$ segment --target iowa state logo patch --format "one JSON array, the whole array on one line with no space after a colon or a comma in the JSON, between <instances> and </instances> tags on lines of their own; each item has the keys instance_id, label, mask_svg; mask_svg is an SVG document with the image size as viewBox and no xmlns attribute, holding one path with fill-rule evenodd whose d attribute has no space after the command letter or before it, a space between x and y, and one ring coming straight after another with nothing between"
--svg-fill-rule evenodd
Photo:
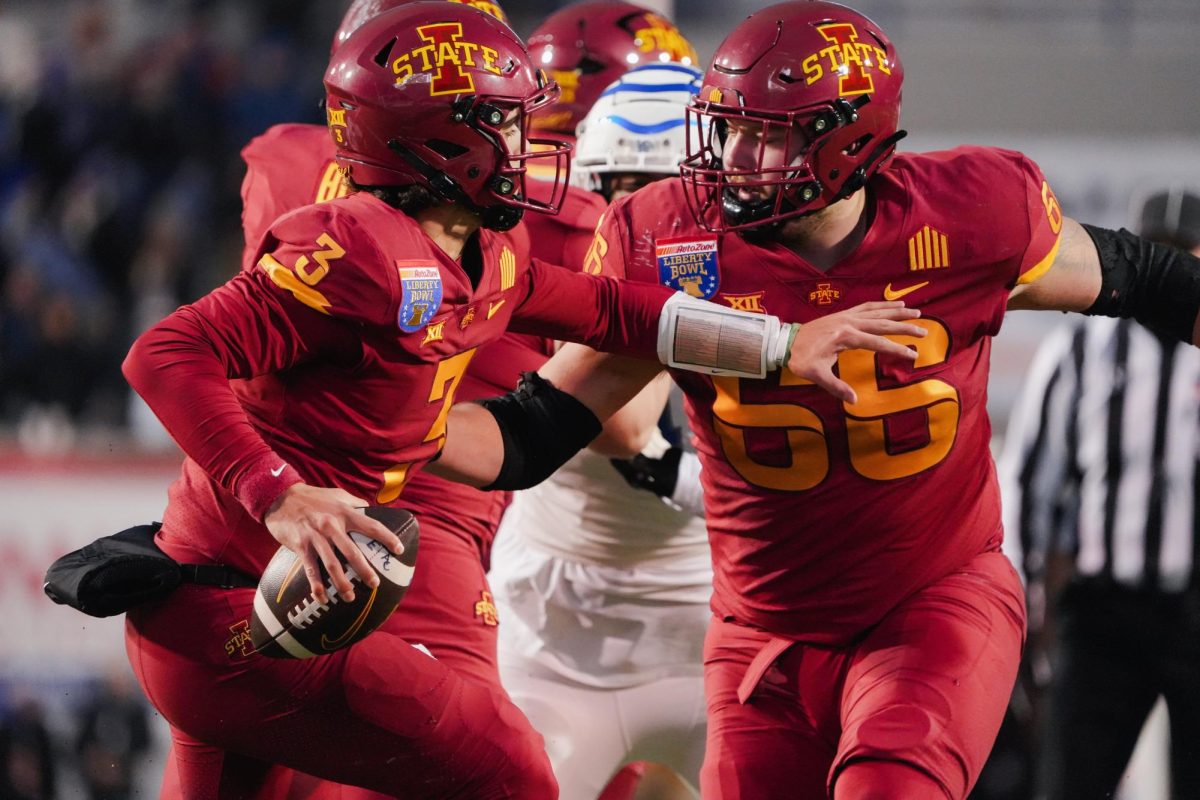
<instances>
[{"instance_id":1,"label":"iowa state logo patch","mask_svg":"<svg viewBox=\"0 0 1200 800\"><path fill-rule=\"evenodd\" d=\"M662 284L684 292L691 296L707 300L716 294L720 281L717 256L718 242L717 237L683 237L655 241L655 248L659 277Z\"/></svg>"},{"instance_id":2,"label":"iowa state logo patch","mask_svg":"<svg viewBox=\"0 0 1200 800\"><path fill-rule=\"evenodd\" d=\"M443 286L439 270L434 266L402 266L398 265L401 284L401 298L397 321L401 330L407 333L413 333L424 327L437 312L441 304L443 293Z\"/></svg>"}]
</instances>

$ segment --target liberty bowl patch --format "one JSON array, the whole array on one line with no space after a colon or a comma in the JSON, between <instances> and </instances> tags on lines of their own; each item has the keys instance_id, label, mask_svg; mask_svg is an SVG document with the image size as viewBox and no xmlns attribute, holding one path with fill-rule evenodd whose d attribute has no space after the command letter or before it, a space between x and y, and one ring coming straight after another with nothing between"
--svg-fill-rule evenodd
<instances>
[{"instance_id":1,"label":"liberty bowl patch","mask_svg":"<svg viewBox=\"0 0 1200 800\"><path fill-rule=\"evenodd\" d=\"M439 270L434 265L420 267L399 267L401 283L401 299L397 322L402 331L410 333L416 332L425 326L437 312L441 304L443 295L443 286Z\"/></svg>"},{"instance_id":2,"label":"liberty bowl patch","mask_svg":"<svg viewBox=\"0 0 1200 800\"><path fill-rule=\"evenodd\" d=\"M654 243L660 283L684 292L691 296L707 300L712 298L717 292L720 282L717 257L718 241L716 237L689 237L659 240Z\"/></svg>"}]
</instances>

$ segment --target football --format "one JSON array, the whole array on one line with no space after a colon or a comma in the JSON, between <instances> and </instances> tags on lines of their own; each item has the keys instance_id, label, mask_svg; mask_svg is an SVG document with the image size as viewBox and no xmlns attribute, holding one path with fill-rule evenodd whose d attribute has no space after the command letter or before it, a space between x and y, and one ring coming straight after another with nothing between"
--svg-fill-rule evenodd
<instances>
[{"instance_id":1,"label":"football","mask_svg":"<svg viewBox=\"0 0 1200 800\"><path fill-rule=\"evenodd\" d=\"M309 658L330 653L361 640L385 621L400 603L413 576L418 549L418 522L410 512L400 509L377 506L367 508L365 513L388 527L398 535L404 547L403 555L397 556L380 543L353 530L349 534L380 578L379 586L370 590L339 553L339 558L355 589L354 601L346 602L335 592L324 567L322 573L329 599L323 603L314 598L301 562L293 551L281 546L268 564L257 587L250 622L251 641L259 654L277 658Z\"/></svg>"}]
</instances>

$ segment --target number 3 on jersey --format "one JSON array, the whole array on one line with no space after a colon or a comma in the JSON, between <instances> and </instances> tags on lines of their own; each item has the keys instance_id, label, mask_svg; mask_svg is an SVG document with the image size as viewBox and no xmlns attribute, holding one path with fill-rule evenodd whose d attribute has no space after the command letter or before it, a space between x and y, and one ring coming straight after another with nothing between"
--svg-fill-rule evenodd
<instances>
[{"instance_id":1,"label":"number 3 on jersey","mask_svg":"<svg viewBox=\"0 0 1200 800\"><path fill-rule=\"evenodd\" d=\"M942 380L930 378L893 388L881 388L876 377L876 353L854 349L838 355L839 376L853 387L858 397L856 404L843 403L850 465L860 476L875 480L893 480L917 474L940 463L950 451L956 435L960 409L957 391ZM779 491L805 491L821 483L830 471L829 443L824 422L812 409L796 403L741 403L739 378L717 377L712 380L717 393L713 403L713 423L728 461L743 478L755 485ZM928 420L928 441L918 448L894 453L889 451L885 420L893 414L924 409ZM949 349L949 333L941 323L927 318L912 321L929 331L925 338L898 336L888 338L917 349L916 369L945 362ZM784 467L754 461L747 449L746 431L753 428L785 430L792 462ZM812 384L784 370L780 378L780 387Z\"/></svg>"}]
</instances>

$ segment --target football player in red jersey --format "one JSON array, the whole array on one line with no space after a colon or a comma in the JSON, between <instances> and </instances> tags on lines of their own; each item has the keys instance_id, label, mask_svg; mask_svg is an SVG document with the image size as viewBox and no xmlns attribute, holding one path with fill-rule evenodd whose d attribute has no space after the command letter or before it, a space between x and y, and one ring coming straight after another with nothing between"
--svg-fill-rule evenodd
<instances>
[{"instance_id":1,"label":"football player in red jersey","mask_svg":"<svg viewBox=\"0 0 1200 800\"><path fill-rule=\"evenodd\" d=\"M352 598L356 587L333 554L340 550L368 588L375 578L346 533L351 528L397 549L395 536L357 510L367 503L395 503L411 475L440 452L455 391L475 353L510 327L644 357L688 358L706 368L755 373L785 364L834 385L827 359L857 342L902 355L908 351L878 334L921 329L902 321L917 315L892 303L860 307L832 324L797 327L697 307L662 287L634 287L521 258L501 233L515 226L526 209L554 211L525 192L525 163L537 159L563 160L564 151L532 152L527 116L554 95L511 30L485 13L454 3L430 2L395 9L367 21L339 48L326 74L329 131L354 191L345 197L299 209L273 222L259 244L256 266L155 326L138 338L124 364L125 374L189 456L172 489L158 540L162 550L186 562L220 564L257 576L280 543L298 553L316 596ZM398 796L549 797L557 790L539 738L502 691L465 677L396 634L382 631L331 655L309 660L271 660L250 652L245 629L254 591L187 585L163 600L136 608L127 615L127 650L146 694L173 727L204 746ZM524 461L510 459L495 488L516 488L539 476L544 465L596 435L586 409L553 387L530 377L514 399L493 407L514 439L544 447ZM179 777L186 797L222 796L226 775L206 769Z\"/></svg>"},{"instance_id":2,"label":"football player in red jersey","mask_svg":"<svg viewBox=\"0 0 1200 800\"><path fill-rule=\"evenodd\" d=\"M670 61L689 66L699 63L694 47L670 21L647 8L618 0L596 0L568 6L552 14L529 35L528 48L535 65L547 71L560 87L560 96L533 115L533 125L538 135L556 141L574 143L576 128L608 85L634 67ZM559 215L529 215L526 220L536 257L578 269L587 263L594 230L607 204L597 194L570 186ZM532 177L545 177L539 166L531 166ZM546 189L541 184L532 185L536 197Z\"/></svg>"},{"instance_id":3,"label":"football player in red jersey","mask_svg":"<svg viewBox=\"0 0 1200 800\"><path fill-rule=\"evenodd\" d=\"M405 484L403 504L421 519L422 561L438 563L437 571L419 570L401 608L388 621L384 628L422 645L449 666L474 679L497 685L496 645L499 617L490 600L492 593L486 575L492 541L510 494L481 491L419 471ZM277 217L301 206L345 196L350 190L335 159L335 145L324 126L293 123L274 126L242 149L247 171L243 184L244 270L256 270L259 242ZM604 75L621 73L640 57L657 64L662 53L682 49L694 57L692 48L662 17L627 3L590 3L587 10L604 12L589 26L584 48L606 64ZM571 186L558 215L531 214L505 235L520 259L530 253L547 261L581 270L596 224L606 204L595 193ZM469 365L455 396L461 400L474 400L509 390L523 371L537 369L552 352L552 341L524 334L510 333L482 349ZM416 0L357 0L348 8L333 39L333 53L362 23L383 12ZM540 30L546 49L561 39L566 17L561 13ZM589 103L600 95L599 78L590 72L581 79ZM495 3L468 2L507 23L503 9ZM564 68L565 79L575 86L577 61L566 64L561 53L555 63ZM274 791L285 778L275 769L265 791ZM618 434L610 443L621 449L627 437ZM194 742L189 748L193 754L201 747ZM538 243L530 247L531 232Z\"/></svg>"},{"instance_id":4,"label":"football player in red jersey","mask_svg":"<svg viewBox=\"0 0 1200 800\"><path fill-rule=\"evenodd\" d=\"M418 515L421 525L422 561L437 564L436 570L418 570L403 603L383 628L423 647L461 675L495 686L499 683L496 661L497 617L489 607L491 592L486 576L492 540L509 497L508 492L484 492L419 471L405 484L403 505ZM256 270L259 244L275 219L297 208L346 196L351 191L337 162L334 142L325 126L299 123L277 124L250 142L241 152L248 168L242 186L244 236L243 270ZM550 353L545 339L513 332L480 349L463 375L455 396L463 401L481 398L511 389L522 371L538 367ZM260 797L272 797L286 785L292 796L358 798L353 789L309 786L309 779L268 765L260 765L271 774L261 782ZM333 36L333 53L366 21L384 12L419 0L354 0ZM526 259L530 250L525 224L500 234L517 258ZM467 3L507 23L507 16L498 4L479 0ZM237 764L243 785L256 783L251 763ZM186 747L195 760L205 748L192 741ZM223 760L227 770L237 757L228 756ZM175 731L176 739L187 741L186 733Z\"/></svg>"},{"instance_id":5,"label":"football player in red jersey","mask_svg":"<svg viewBox=\"0 0 1200 800\"><path fill-rule=\"evenodd\" d=\"M407 637L426 646L441 659L480 680L495 680L496 627L486 615L475 614L476 605L490 592L484 575L491 541L508 497L507 493L487 493L417 471L404 486L404 505L420 517L423 554L443 564L438 570L457 575L456 580L434 583L424 571L406 595L404 607L387 622L389 627L403 626ZM334 142L325 126L292 123L277 125L250 142L242 152L248 169L242 185L244 234L243 270L257 270L258 245L275 219L298 208L348 195L349 188L336 158ZM542 364L548 353L541 338L512 333L483 348L467 368L454 396L467 401L509 390L522 372ZM390 9L412 4L415 0L357 0L349 7L334 38L333 52L366 21ZM496 234L519 260L527 260L530 247L524 224ZM503 22L508 21L497 3L463 3L487 11ZM446 546L455 553L428 555Z\"/></svg>"},{"instance_id":6,"label":"football player in red jersey","mask_svg":"<svg viewBox=\"0 0 1200 800\"><path fill-rule=\"evenodd\" d=\"M426 648L444 663L472 679L498 686L499 680L496 661L498 622L502 618L490 601L492 593L486 575L492 541L510 493L484 492L419 471L405 484L402 504L417 514L421 523L422 562L436 564L436 570L418 570L402 605L383 628ZM334 143L324 126L291 123L274 126L243 148L247 171L242 187L245 244L242 269L255 270L259 243L277 217L302 206L345 196L350 190L336 161ZM571 188L559 215L526 215L521 224L504 234L517 257L525 260L530 250L528 228L538 231L537 257L579 269L603 205L592 192ZM510 333L481 349L469 364L455 395L458 400L474 400L509 390L523 371L537 369L550 354L552 342L531 335ZM391 8L410 4L415 0L356 0L347 11L333 39L333 51L367 20ZM263 797L291 778L273 768ZM503 10L496 3L469 3L507 23ZM573 214L569 223L541 224L542 220L561 220ZM297 794L304 777L291 784L291 791ZM569 231L569 249L559 231Z\"/></svg>"},{"instance_id":7,"label":"football player in red jersey","mask_svg":"<svg viewBox=\"0 0 1200 800\"><path fill-rule=\"evenodd\" d=\"M836 3L784 2L749 16L719 47L692 108L698 125L681 181L659 181L614 204L596 234L603 272L635 281L670 285L719 303L818 324L855 302L902 298L921 309L922 337L892 337L915 351L915 362L850 348L835 357L840 383L828 394L809 384L811 375L788 370L760 379L678 373L700 457L715 576L705 663L710 728L701 791L710 798L961 798L967 796L994 741L1015 676L1025 628L1020 582L999 549L1002 535L985 400L989 345L1008 308L1053 309L1136 318L1174 338L1195 343L1200 302L1200 261L1128 234L1082 225L1066 217L1037 166L1019 153L975 146L928 154L895 154L903 69L889 38L868 18ZM603 416L657 372L568 345L540 373ZM450 414L453 432L438 469L483 483L518 451L480 407L463 405Z\"/></svg>"}]
</instances>

